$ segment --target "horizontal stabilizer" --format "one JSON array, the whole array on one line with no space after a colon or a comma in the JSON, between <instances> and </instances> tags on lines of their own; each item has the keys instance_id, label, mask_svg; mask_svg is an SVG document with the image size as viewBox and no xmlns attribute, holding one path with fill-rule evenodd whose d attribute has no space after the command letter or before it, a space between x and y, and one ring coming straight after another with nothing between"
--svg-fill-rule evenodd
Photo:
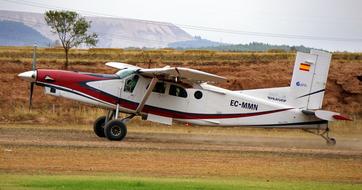
<instances>
[{"instance_id":1,"label":"horizontal stabilizer","mask_svg":"<svg viewBox=\"0 0 362 190\"><path fill-rule=\"evenodd\" d=\"M318 118L324 120L330 121L343 120L349 120L351 121L350 117L343 115L339 113L330 111L322 110L315 110L317 111L311 110L303 110L302 112L307 115L314 115Z\"/></svg>"}]
</instances>

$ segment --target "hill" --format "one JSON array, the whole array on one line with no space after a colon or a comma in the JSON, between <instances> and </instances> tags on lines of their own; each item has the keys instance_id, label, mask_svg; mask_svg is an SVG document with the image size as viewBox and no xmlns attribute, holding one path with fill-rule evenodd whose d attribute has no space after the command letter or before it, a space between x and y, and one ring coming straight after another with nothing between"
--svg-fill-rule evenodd
<instances>
[{"instance_id":1,"label":"hill","mask_svg":"<svg viewBox=\"0 0 362 190\"><path fill-rule=\"evenodd\" d=\"M282 50L283 51L296 51L309 52L311 48L303 46L299 46L279 45L274 45L256 42L254 42L247 44L229 44L212 41L205 39L200 38L202 37L195 37L191 40L184 41L174 42L167 45L171 48L178 49L199 49L206 50L229 51L271 51L273 50L278 51Z\"/></svg>"},{"instance_id":2,"label":"hill","mask_svg":"<svg viewBox=\"0 0 362 190\"><path fill-rule=\"evenodd\" d=\"M99 41L97 47L115 48L134 47L149 47L153 48L162 47L167 47L167 44L178 41L182 41L191 40L193 37L180 28L171 23L132 19L122 18L100 17L86 17L86 19L92 21L91 30L92 31L97 33L99 37ZM0 21L12 21L19 22L33 29L54 42L59 38L51 32L49 26L45 23L43 14L39 13L20 12L0 10ZM11 41L13 38L6 38L6 41ZM19 32L18 30L13 32ZM1 43L0 45L6 45Z\"/></svg>"},{"instance_id":3,"label":"hill","mask_svg":"<svg viewBox=\"0 0 362 190\"><path fill-rule=\"evenodd\" d=\"M226 45L217 46L213 47L206 47L202 49L206 49L223 51L266 51L275 50L292 51L296 51L309 52L311 48L303 46L299 46L279 45L274 45L262 43L254 42L247 44Z\"/></svg>"},{"instance_id":4,"label":"hill","mask_svg":"<svg viewBox=\"0 0 362 190\"><path fill-rule=\"evenodd\" d=\"M47 38L37 31L32 28L27 26L20 22L8 21L0 21L0 44L6 46L30 46L36 43L39 46L48 46L51 42L51 40Z\"/></svg>"},{"instance_id":5,"label":"hill","mask_svg":"<svg viewBox=\"0 0 362 190\"><path fill-rule=\"evenodd\" d=\"M178 49L201 49L205 48L218 47L223 46L228 44L226 44L209 40L205 39L203 39L199 36L195 36L192 40L183 41L175 42L168 44L168 47Z\"/></svg>"}]
</instances>

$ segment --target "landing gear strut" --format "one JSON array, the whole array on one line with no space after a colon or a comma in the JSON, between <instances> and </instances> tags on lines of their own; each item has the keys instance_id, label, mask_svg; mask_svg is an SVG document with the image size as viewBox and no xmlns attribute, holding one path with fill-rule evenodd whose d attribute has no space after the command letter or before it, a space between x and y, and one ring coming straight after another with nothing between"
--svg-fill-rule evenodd
<instances>
[{"instance_id":1,"label":"landing gear strut","mask_svg":"<svg viewBox=\"0 0 362 190\"><path fill-rule=\"evenodd\" d=\"M324 139L326 140L327 145L328 145L332 146L336 144L336 142L335 138L329 137L329 129L328 127L326 128L322 131L321 132L318 128L317 130L304 129L302 129L306 132L314 134L320 136Z\"/></svg>"}]
</instances>

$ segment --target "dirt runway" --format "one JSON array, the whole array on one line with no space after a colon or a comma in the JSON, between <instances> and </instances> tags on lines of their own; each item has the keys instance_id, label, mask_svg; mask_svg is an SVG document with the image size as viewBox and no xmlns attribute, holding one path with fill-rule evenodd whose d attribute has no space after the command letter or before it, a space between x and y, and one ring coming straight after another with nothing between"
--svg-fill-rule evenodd
<instances>
[{"instance_id":1,"label":"dirt runway","mask_svg":"<svg viewBox=\"0 0 362 190\"><path fill-rule=\"evenodd\" d=\"M197 176L236 177L297 179L362 182L362 139L357 137L337 137L337 145L333 147L325 144L324 140L316 136L305 137L279 136L195 134L165 133L151 132L140 132L130 131L123 142L111 142L106 139L97 137L89 130L17 128L0 127L0 171L9 172L89 172L113 172L132 175L163 176Z\"/></svg>"}]
</instances>

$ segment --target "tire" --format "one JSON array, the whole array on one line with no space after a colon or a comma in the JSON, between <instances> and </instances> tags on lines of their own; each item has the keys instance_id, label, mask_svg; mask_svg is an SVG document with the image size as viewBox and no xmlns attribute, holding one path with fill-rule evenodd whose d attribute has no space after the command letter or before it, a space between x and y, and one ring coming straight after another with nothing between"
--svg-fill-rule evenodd
<instances>
[{"instance_id":1,"label":"tire","mask_svg":"<svg viewBox=\"0 0 362 190\"><path fill-rule=\"evenodd\" d=\"M106 118L106 116L102 116L98 118L97 118L94 123L93 127L94 133L99 137L103 137L101 138L105 137L104 129Z\"/></svg>"},{"instance_id":2,"label":"tire","mask_svg":"<svg viewBox=\"0 0 362 190\"><path fill-rule=\"evenodd\" d=\"M125 124L120 120L111 120L105 125L104 129L104 133L107 138L108 139L112 141L119 141L123 140L127 133L127 129Z\"/></svg>"},{"instance_id":3,"label":"tire","mask_svg":"<svg viewBox=\"0 0 362 190\"><path fill-rule=\"evenodd\" d=\"M336 140L334 138L330 138L327 142L327 145L332 146L336 145Z\"/></svg>"}]
</instances>

